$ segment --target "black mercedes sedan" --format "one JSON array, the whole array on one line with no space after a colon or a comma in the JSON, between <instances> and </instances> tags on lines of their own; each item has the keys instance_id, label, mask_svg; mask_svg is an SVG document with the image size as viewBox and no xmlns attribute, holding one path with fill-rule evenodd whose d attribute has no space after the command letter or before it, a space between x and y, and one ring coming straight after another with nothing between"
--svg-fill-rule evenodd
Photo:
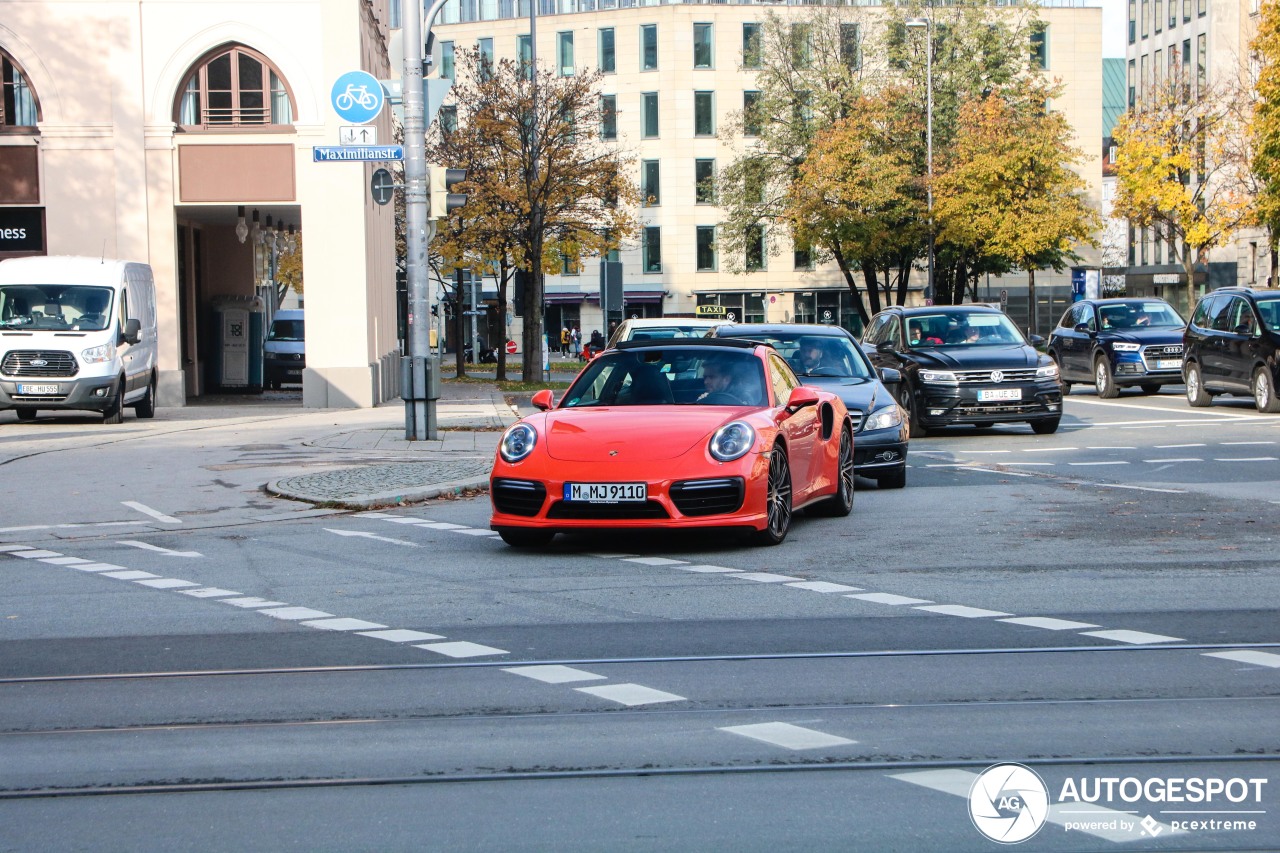
<instances>
[{"instance_id":1,"label":"black mercedes sedan","mask_svg":"<svg viewBox=\"0 0 1280 853\"><path fill-rule=\"evenodd\" d=\"M1123 387L1137 386L1145 393L1157 393L1162 385L1182 383L1183 334L1187 323L1169 304L1157 298L1112 298L1076 301L1066 311L1048 339L1048 352L1058 365L1063 393L1068 394L1072 383L1094 384L1099 397L1115 398Z\"/></svg>"},{"instance_id":2,"label":"black mercedes sedan","mask_svg":"<svg viewBox=\"0 0 1280 853\"><path fill-rule=\"evenodd\" d=\"M711 336L749 339L770 344L788 361L802 382L839 395L848 410L854 430L855 474L875 480L880 488L902 488L905 484L909 430L904 413L889 387L901 379L896 370L886 369L882 375L875 370L853 336L843 328L833 325L784 323L780 324L731 324L718 326Z\"/></svg>"},{"instance_id":3,"label":"black mercedes sedan","mask_svg":"<svg viewBox=\"0 0 1280 853\"><path fill-rule=\"evenodd\" d=\"M900 370L899 401L909 412L912 438L945 426L964 424L980 426L1006 422L1027 422L1038 435L1056 432L1063 409L1057 364L1032 346L1043 340L1037 336L1028 341L1003 312L983 304L954 306L892 307L874 316L864 336L863 347L877 367Z\"/></svg>"}]
</instances>

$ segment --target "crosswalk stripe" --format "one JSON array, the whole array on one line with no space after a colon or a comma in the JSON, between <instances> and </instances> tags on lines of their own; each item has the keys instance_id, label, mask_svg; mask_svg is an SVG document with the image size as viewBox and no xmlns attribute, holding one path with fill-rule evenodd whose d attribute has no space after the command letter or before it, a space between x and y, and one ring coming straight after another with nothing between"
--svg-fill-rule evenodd
<instances>
[{"instance_id":1,"label":"crosswalk stripe","mask_svg":"<svg viewBox=\"0 0 1280 853\"><path fill-rule=\"evenodd\" d=\"M856 741L812 729L781 722L765 723L725 727L719 727L719 730L789 749L794 750L814 749L855 744Z\"/></svg>"}]
</instances>

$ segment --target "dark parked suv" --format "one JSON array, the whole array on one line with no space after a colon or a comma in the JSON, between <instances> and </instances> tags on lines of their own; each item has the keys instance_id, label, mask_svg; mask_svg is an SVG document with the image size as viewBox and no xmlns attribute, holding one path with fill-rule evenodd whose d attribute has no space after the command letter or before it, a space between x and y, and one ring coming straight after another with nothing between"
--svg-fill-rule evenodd
<instances>
[{"instance_id":1,"label":"dark parked suv","mask_svg":"<svg viewBox=\"0 0 1280 853\"><path fill-rule=\"evenodd\" d=\"M1059 367L1063 394L1068 394L1073 382L1095 384L1099 397L1115 398L1122 387L1137 386L1145 393L1156 393L1163 384L1182 382L1183 333L1187 323L1164 301L1157 298L1084 300L1074 303L1064 314L1049 338L1048 351Z\"/></svg>"},{"instance_id":2,"label":"dark parked suv","mask_svg":"<svg viewBox=\"0 0 1280 853\"><path fill-rule=\"evenodd\" d=\"M1188 402L1195 407L1209 406L1216 393L1228 393L1253 396L1257 410L1265 412L1280 412L1280 403L1276 393L1277 381L1280 377L1280 290L1231 287L1217 290L1205 295L1198 303L1184 336L1183 374Z\"/></svg>"},{"instance_id":3,"label":"dark parked suv","mask_svg":"<svg viewBox=\"0 0 1280 853\"><path fill-rule=\"evenodd\" d=\"M1038 435L1057 431L1063 409L1057 364L1032 346L1044 340L1037 336L1028 341L1003 312L987 306L961 305L911 308L892 307L875 316L864 337L863 347L877 367L900 370L899 403L909 411L912 438L935 428L959 424L983 426L1004 422L1027 422Z\"/></svg>"}]
</instances>

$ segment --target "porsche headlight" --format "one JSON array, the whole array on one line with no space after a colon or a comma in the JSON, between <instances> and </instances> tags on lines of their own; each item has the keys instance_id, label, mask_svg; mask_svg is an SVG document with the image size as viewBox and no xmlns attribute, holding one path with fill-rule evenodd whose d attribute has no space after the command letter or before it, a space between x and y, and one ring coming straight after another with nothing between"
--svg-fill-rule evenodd
<instances>
[{"instance_id":1,"label":"porsche headlight","mask_svg":"<svg viewBox=\"0 0 1280 853\"><path fill-rule=\"evenodd\" d=\"M499 448L499 453L502 459L510 463L519 462L528 456L534 449L537 441L537 433L533 427L525 423L518 423L507 430L502 439Z\"/></svg>"},{"instance_id":2,"label":"porsche headlight","mask_svg":"<svg viewBox=\"0 0 1280 853\"><path fill-rule=\"evenodd\" d=\"M721 462L729 462L742 457L751 449L755 441L755 433L753 428L744 421L735 421L720 428L714 433L709 443L709 451L712 457Z\"/></svg>"},{"instance_id":3,"label":"porsche headlight","mask_svg":"<svg viewBox=\"0 0 1280 853\"><path fill-rule=\"evenodd\" d=\"M81 354L83 361L87 364L99 363L113 360L116 356L116 347L113 342L83 350Z\"/></svg>"},{"instance_id":4,"label":"porsche headlight","mask_svg":"<svg viewBox=\"0 0 1280 853\"><path fill-rule=\"evenodd\" d=\"M871 413L864 422L862 427L863 431L885 429L900 426L903 420L902 411L898 405L892 403Z\"/></svg>"},{"instance_id":5,"label":"porsche headlight","mask_svg":"<svg viewBox=\"0 0 1280 853\"><path fill-rule=\"evenodd\" d=\"M1112 349L1117 352L1138 352L1141 348L1140 344L1124 342L1113 342L1111 345Z\"/></svg>"},{"instance_id":6,"label":"porsche headlight","mask_svg":"<svg viewBox=\"0 0 1280 853\"><path fill-rule=\"evenodd\" d=\"M1059 370L1056 363L1051 363L1037 368L1036 375L1036 379L1058 379L1059 375Z\"/></svg>"},{"instance_id":7,"label":"porsche headlight","mask_svg":"<svg viewBox=\"0 0 1280 853\"><path fill-rule=\"evenodd\" d=\"M958 380L956 374L951 371L929 370L919 370L919 377L922 382L936 384L941 384L958 385Z\"/></svg>"}]
</instances>

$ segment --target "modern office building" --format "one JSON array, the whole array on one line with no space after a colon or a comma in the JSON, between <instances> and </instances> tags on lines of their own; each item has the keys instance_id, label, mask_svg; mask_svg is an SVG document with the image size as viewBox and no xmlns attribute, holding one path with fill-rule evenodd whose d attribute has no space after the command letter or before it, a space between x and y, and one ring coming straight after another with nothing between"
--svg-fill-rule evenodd
<instances>
[{"instance_id":1,"label":"modern office building","mask_svg":"<svg viewBox=\"0 0 1280 853\"><path fill-rule=\"evenodd\" d=\"M565 75L600 68L604 73L601 93L616 120L607 127L619 145L637 156L635 179L650 202L639 212L643 230L636 244L619 252L624 270L625 316L692 315L698 305L718 304L745 321L818 321L851 325L853 314L848 288L834 264L814 267L808 255L783 240L772 254L758 249L733 265L746 272L733 272L718 248L717 229L724 215L711 196L700 191L704 180L735 159L734 141L724 132L733 113L740 113L755 93L755 72L743 49L769 12L797 18L808 13L805 5L695 3L641 4L620 0L539 0L536 53L539 64ZM1061 79L1065 91L1051 106L1064 112L1076 133L1074 144L1086 154L1080 168L1093 206L1100 207L1102 115L1101 9L1053 2L1038 10L1047 24L1041 53L1049 77ZM528 3L509 0L455 0L447 4L435 29L437 69L448 53L477 46L498 59L530 56ZM578 324L585 331L605 325L599 305L599 264L592 258L577 270L547 278L546 328ZM1036 273L1041 321L1046 322L1070 296L1070 273ZM978 296L1007 291L1011 313L1026 313L1026 276L994 277ZM884 18L881 7L850 4L848 12L864 43ZM1086 264L1097 266L1097 252L1085 249ZM922 269L914 276L915 298L925 277ZM994 4L994 14L1015 14Z\"/></svg>"}]
</instances>

